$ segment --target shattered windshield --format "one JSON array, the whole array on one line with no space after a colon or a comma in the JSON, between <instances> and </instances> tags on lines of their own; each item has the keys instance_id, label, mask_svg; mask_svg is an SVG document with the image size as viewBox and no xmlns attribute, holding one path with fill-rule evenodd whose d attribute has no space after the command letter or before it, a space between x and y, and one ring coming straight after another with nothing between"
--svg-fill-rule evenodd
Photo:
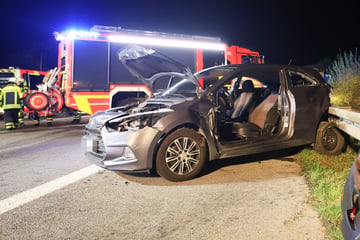
<instances>
[{"instance_id":1,"label":"shattered windshield","mask_svg":"<svg viewBox=\"0 0 360 240\"><path fill-rule=\"evenodd\" d=\"M194 74L195 77L200 84L203 89L206 89L211 87L215 82L219 80L228 73L235 70L237 68L226 65L220 67L218 66L201 71Z\"/></svg>"},{"instance_id":2,"label":"shattered windshield","mask_svg":"<svg viewBox=\"0 0 360 240\"><path fill-rule=\"evenodd\" d=\"M213 83L221 79L225 75L230 72L235 70L236 68L223 65L223 67L216 67L207 69L194 74L195 78L201 86L196 85L193 80L188 79L178 76L171 76L171 79L166 81L168 84L167 86L157 87L157 91L155 94L156 97L167 98L179 97L183 98L196 97L198 93L212 86ZM157 85L162 81L157 81L156 85ZM165 76L168 78L170 76Z\"/></svg>"}]
</instances>

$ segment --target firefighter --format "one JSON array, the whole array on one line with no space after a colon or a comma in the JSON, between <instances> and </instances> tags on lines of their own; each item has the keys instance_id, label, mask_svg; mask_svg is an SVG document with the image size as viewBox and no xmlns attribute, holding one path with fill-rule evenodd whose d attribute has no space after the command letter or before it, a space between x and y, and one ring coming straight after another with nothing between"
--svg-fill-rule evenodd
<instances>
[{"instance_id":1,"label":"firefighter","mask_svg":"<svg viewBox=\"0 0 360 240\"><path fill-rule=\"evenodd\" d=\"M80 123L81 119L81 113L79 111L75 111L74 116L73 114L73 119L71 123L76 124L76 123Z\"/></svg>"},{"instance_id":2,"label":"firefighter","mask_svg":"<svg viewBox=\"0 0 360 240\"><path fill-rule=\"evenodd\" d=\"M22 78L17 78L17 85L21 88L24 98L28 92L28 86L26 81ZM20 127L24 126L24 118L25 114L24 110L24 106L23 104L19 112L19 125Z\"/></svg>"},{"instance_id":3,"label":"firefighter","mask_svg":"<svg viewBox=\"0 0 360 240\"><path fill-rule=\"evenodd\" d=\"M39 113L36 111L34 111L34 115L33 120L34 127L38 127L40 124L40 120ZM47 127L51 127L53 122L53 114L52 112L48 112L46 115L47 125Z\"/></svg>"},{"instance_id":4,"label":"firefighter","mask_svg":"<svg viewBox=\"0 0 360 240\"><path fill-rule=\"evenodd\" d=\"M0 96L0 105L3 109L5 113L5 128L8 130L13 130L17 128L19 112L23 103L23 96L22 91L19 86L17 86L16 82L16 78L11 77L8 81L7 85L2 89Z\"/></svg>"},{"instance_id":5,"label":"firefighter","mask_svg":"<svg viewBox=\"0 0 360 240\"><path fill-rule=\"evenodd\" d=\"M21 78L17 78L17 85L21 88L24 93L28 93L29 88L28 87L27 80L26 82L23 78L19 77Z\"/></svg>"},{"instance_id":6,"label":"firefighter","mask_svg":"<svg viewBox=\"0 0 360 240\"><path fill-rule=\"evenodd\" d=\"M49 107L45 109L45 114L47 122L47 127L51 127L53 122L53 115L54 115L50 106L47 106ZM34 127L38 127L40 124L40 120L39 113L36 111L34 111L33 120ZM50 78L52 74L52 71L50 71L50 72L46 74L42 81L43 85L45 85L48 81Z\"/></svg>"},{"instance_id":7,"label":"firefighter","mask_svg":"<svg viewBox=\"0 0 360 240\"><path fill-rule=\"evenodd\" d=\"M34 127L38 127L40 124L40 120L39 115L37 111L34 111L33 116L33 121Z\"/></svg>"}]
</instances>

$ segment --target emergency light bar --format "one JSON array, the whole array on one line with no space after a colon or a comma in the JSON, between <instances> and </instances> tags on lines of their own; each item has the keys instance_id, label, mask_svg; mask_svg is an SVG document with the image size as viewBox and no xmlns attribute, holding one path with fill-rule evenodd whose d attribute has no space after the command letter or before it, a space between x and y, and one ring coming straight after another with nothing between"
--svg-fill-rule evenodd
<instances>
[{"instance_id":1,"label":"emergency light bar","mask_svg":"<svg viewBox=\"0 0 360 240\"><path fill-rule=\"evenodd\" d=\"M99 33L95 32L81 31L69 30L71 31L65 31L67 32L63 33L54 32L55 39L58 41L66 40L70 40L78 38L88 38L95 39L99 37Z\"/></svg>"},{"instance_id":2,"label":"emergency light bar","mask_svg":"<svg viewBox=\"0 0 360 240\"><path fill-rule=\"evenodd\" d=\"M199 41L181 40L177 39L155 38L143 37L137 36L115 35L109 35L107 39L111 42L126 43L146 45L163 46L169 47L190 48L198 48L210 50L225 50L225 44L219 43L205 42Z\"/></svg>"},{"instance_id":3,"label":"emergency light bar","mask_svg":"<svg viewBox=\"0 0 360 240\"><path fill-rule=\"evenodd\" d=\"M100 34L96 32L80 31L71 31L66 35L70 38L73 39L81 37L82 38L97 38L99 35Z\"/></svg>"},{"instance_id":4,"label":"emergency light bar","mask_svg":"<svg viewBox=\"0 0 360 240\"><path fill-rule=\"evenodd\" d=\"M81 39L88 40L92 39L101 41L105 41L123 43L144 45L163 46L168 47L187 48L212 50L225 51L226 45L220 42L203 41L199 40L185 39L181 39L161 37L138 36L134 35L124 34L103 34L98 32L90 31L79 31L71 30L63 33L54 33L56 40L60 41L65 40Z\"/></svg>"}]
</instances>

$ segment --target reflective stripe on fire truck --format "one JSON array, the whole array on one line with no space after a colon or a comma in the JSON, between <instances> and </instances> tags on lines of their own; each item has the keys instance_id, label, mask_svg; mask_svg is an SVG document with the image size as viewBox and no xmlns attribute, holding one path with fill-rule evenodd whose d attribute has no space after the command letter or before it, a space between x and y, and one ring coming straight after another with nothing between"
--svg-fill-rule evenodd
<instances>
[{"instance_id":1,"label":"reflective stripe on fire truck","mask_svg":"<svg viewBox=\"0 0 360 240\"><path fill-rule=\"evenodd\" d=\"M75 100L77 107L79 110L85 112L89 114L93 114L94 113L92 108L91 105L105 105L109 106L109 102L108 101L104 101L104 103L100 103L94 104L93 102L90 106L90 101L88 100L101 99L109 99L109 95L108 94L104 95L80 95L74 94L73 96Z\"/></svg>"}]
</instances>

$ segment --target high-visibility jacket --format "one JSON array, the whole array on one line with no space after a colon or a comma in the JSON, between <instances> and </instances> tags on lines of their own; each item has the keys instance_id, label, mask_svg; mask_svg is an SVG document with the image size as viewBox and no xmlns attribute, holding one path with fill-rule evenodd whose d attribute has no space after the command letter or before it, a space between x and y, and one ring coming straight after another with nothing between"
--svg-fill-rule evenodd
<instances>
[{"instance_id":1,"label":"high-visibility jacket","mask_svg":"<svg viewBox=\"0 0 360 240\"><path fill-rule=\"evenodd\" d=\"M16 85L17 84L12 84L9 84L2 89L0 96L0 105L4 110L11 109L19 109L22 107L23 95L21 88Z\"/></svg>"},{"instance_id":2,"label":"high-visibility jacket","mask_svg":"<svg viewBox=\"0 0 360 240\"><path fill-rule=\"evenodd\" d=\"M29 89L27 82L27 81L22 78L18 79L18 85L21 89L23 93L27 93Z\"/></svg>"}]
</instances>

